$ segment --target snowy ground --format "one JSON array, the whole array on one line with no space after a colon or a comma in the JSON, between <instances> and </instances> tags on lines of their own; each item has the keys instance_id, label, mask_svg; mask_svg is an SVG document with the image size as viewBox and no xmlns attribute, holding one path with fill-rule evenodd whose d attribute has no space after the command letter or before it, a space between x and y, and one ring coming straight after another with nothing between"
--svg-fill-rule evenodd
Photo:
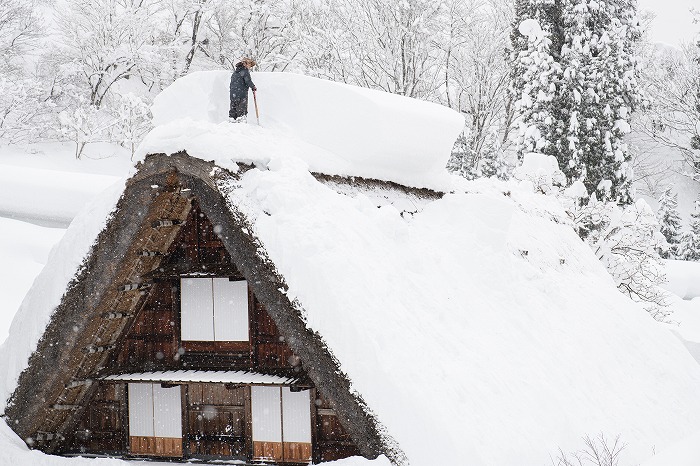
<instances>
[{"instance_id":1,"label":"snowy ground","mask_svg":"<svg viewBox=\"0 0 700 466\"><path fill-rule=\"evenodd\" d=\"M118 149L104 146L94 148L90 158L80 161L73 160L70 145L51 145L12 150L0 149L0 240L0 257L4 266L0 276L0 340L4 339L11 319L24 295L46 262L50 250L66 231L55 226L64 226L100 191L129 173L131 164L127 155ZM431 234L428 228L431 221L445 221L449 216L445 209L456 208L463 214L451 218L469 237L444 231L436 242L454 242L465 261L477 260L484 265L480 270L472 270L475 289L471 290L472 295L477 295L479 282L485 287L493 286L487 273L494 256L513 254L500 249L504 240L503 231L508 231L508 246L520 245L530 251L527 267L504 271L515 281L511 285L531 283L532 288L510 293L514 309L527 299L543 301L547 294L563 293L564 283L558 283L555 289L550 288L551 263L559 263L557 253L565 254L577 249L574 240L561 243L562 252L538 246L542 240L537 233L548 232L541 218L536 222L509 204L490 198L488 192L472 197L452 195L415 220L409 229L390 205L376 210L376 205L363 198L347 199L344 216L337 218L337 225L349 240L357 229L374 228L374 224L362 225L368 216L378 220L377 238L388 240L384 246L367 244L367 248L379 256L402 264L402 247L413 247L418 234ZM283 211L271 212L273 221L293 232L298 218L309 216L306 223L311 224L317 219L332 217L337 195L316 187L306 174L299 170L298 177L277 177L281 173L297 168L285 166L284 161L259 158L261 153L285 152L303 158L308 165L335 170L347 170L344 174L358 174L366 170L380 174L382 167L372 166L371 158L353 166L355 160L349 161L323 147L312 144L315 134L297 138L284 131L245 125L232 125L218 121L203 121L184 125L182 121L170 121L147 141L154 148L163 148L166 141L173 151L185 148L191 151L202 150L202 157L209 151L226 152L226 141L237 140L238 148L249 153L247 160L266 165L271 170L247 177L243 188L249 191L250 199L260 204L247 206L252 209L265 207L269 201L271 208L279 207L277 196L285 196L286 183L294 184L294 192L319 199L314 212L299 212L294 198L289 198ZM543 354L554 354L563 359L566 352L579 347L585 339L599 347L614 348L625 345L600 329L568 336L572 346L546 349L550 343L567 331L567 320L581 318L574 312L569 317L543 314L528 311L527 315L513 316L522 328L499 325L496 308L491 311L469 317L469 326L493 319L492 336L470 334L465 339L481 341L484 347L492 347L493 355L485 358L480 354L473 354L473 374L497 362L492 356L506 348L512 352L511 359L521 357L516 348L508 346L510 341L520 333L532 336ZM677 323L668 325L696 358L700 360L700 299L695 280L689 277L700 276L700 267L671 263L669 267L670 289L685 298L674 301L676 312L672 318ZM51 466L68 464L123 465L123 461L112 459L70 459L48 456L28 449L4 423L0 420L0 466L34 464ZM679 466L697 465L700 460L700 431L670 445L649 445L657 454L642 466L674 465ZM491 416L501 416L506 424L530 425L530 430L545 429L539 420L528 424L516 414L528 407L524 404L514 405L520 394L503 392L501 414L491 412ZM311 244L309 248L270 250L280 265L299 263L283 254L315 254L325 257L340 252L334 242L321 249ZM482 393L484 398L494 398L493 389L517 385L518 374L505 367L500 373L493 373L494 380L484 381L487 392ZM481 437L486 443L502 434L494 430L498 424L489 425L485 422L462 431L470 433L470 441ZM314 327L322 328L331 341L342 341L342 336L335 336L333 326L326 327L323 314L310 315ZM333 463L338 466L357 466L361 465L388 466L385 458L370 462L358 458ZM395 425L395 420L385 419L394 432L399 432L402 438L411 438L412 425ZM587 269L585 280L602 284L596 277L599 267L584 261L579 264ZM619 374L607 373L607 367L591 367L590 374L601 373L601 380L607 377L607 383L620 379ZM655 336L658 332L642 322L643 318L635 314L634 325L646 334ZM350 366L350 373L359 374L359 389L369 376L364 368ZM396 395L393 400L382 400L382 408L414 396L409 393ZM564 274L574 281L577 264L566 264ZM545 317L551 320L542 320L535 331L527 330L527 321ZM368 386L366 392L370 401L376 402L382 395ZM402 175L404 181L412 180L418 184L410 165ZM556 398L530 400L548 406L566 398ZM596 392L599 401L604 399L606 381L602 381ZM469 241L478 241L484 248L479 251L469 251ZM420 242L427 255L435 253L429 241ZM411 263L401 267L409 277L416 275ZM295 244L301 244L310 232L300 230ZM469 349L461 341L449 341L459 351ZM602 321L608 318L595 310L589 317ZM571 383L578 383L575 372L564 371ZM421 301L420 294L406 296L398 300ZM544 377L549 377L551 367L545 363L541 369ZM474 412L479 412L479 397L463 403L474 403ZM435 266L439 268L451 258L440 257ZM589 423L593 429L593 418L576 420L583 424ZM565 449L577 448L569 436ZM576 412L571 406L560 406L562 412ZM565 300L555 296L554 300L560 299L562 310L569 306ZM314 297L299 295L303 302L312 302ZM436 374L435 378L449 380L449 374ZM512 438L511 448L517 449L517 438ZM665 419L658 424L673 424L673 419ZM419 339L426 337L421 331L412 336ZM340 353L347 349L337 344L334 348ZM581 328L591 323L585 319L578 324ZM535 380L523 372L521 380ZM423 161L414 157L411 161L420 166ZM267 227L272 235L275 224L268 223ZM376 284L365 283L365 289L371 290ZM420 383L408 390L421 391ZM550 438L552 445L554 455L557 441ZM325 197L328 201L328 211L323 211ZM485 213L484 206L491 206L490 215ZM440 369L425 367L430 374ZM266 225L258 225L261 233L266 231ZM522 370L533 369L532 365L523 365ZM534 203L528 206L536 211L539 207ZM306 192L297 188L304 183L310 183L303 188ZM620 327L626 325L624 319L619 318ZM437 282L430 286L440 289L441 284ZM481 219L475 223L470 213ZM484 307L489 310L489 302L481 302ZM515 267L520 260L509 260ZM426 328L431 324L427 319L422 328ZM676 366L676 361L668 361L669 366ZM392 367L385 367L386 372L391 374ZM622 303L622 298L614 298L616 303ZM584 290L578 290L583 301ZM342 362L352 358L340 357ZM391 366L392 360L382 362ZM591 400L581 399L583 405ZM515 227L524 234L516 234ZM525 450L533 446L521 445ZM557 240L552 236L550 245ZM515 458L519 452L511 451ZM229 156L229 166L234 166ZM306 289L299 283L300 291ZM408 445L411 452L415 445ZM328 228L327 223L318 226ZM622 313L615 311L618 318ZM162 464L150 462L142 464Z\"/></svg>"}]
</instances>

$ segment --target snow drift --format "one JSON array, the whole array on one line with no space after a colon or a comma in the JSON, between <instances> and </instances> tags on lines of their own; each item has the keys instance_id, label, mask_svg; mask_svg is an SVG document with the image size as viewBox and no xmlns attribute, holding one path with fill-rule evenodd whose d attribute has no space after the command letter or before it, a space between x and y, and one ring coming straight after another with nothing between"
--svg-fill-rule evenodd
<instances>
[{"instance_id":1,"label":"snow drift","mask_svg":"<svg viewBox=\"0 0 700 466\"><path fill-rule=\"evenodd\" d=\"M409 220L394 207L392 198L379 203L362 193L339 193L323 185L291 161L285 159L246 173L240 186L231 194L230 201L255 219L255 233L289 285L289 295L304 305L309 326L323 335L357 390L404 450L412 465L452 464L489 465L544 465L559 447L568 452L582 447L582 436L603 433L610 439L619 434L628 444L620 464L635 464L652 454L654 445L662 445L700 428L700 369L679 341L637 305L619 293L606 271L548 198L524 192L515 184L504 185L494 182L465 183L470 193L457 192L421 206Z\"/></svg>"},{"instance_id":2,"label":"snow drift","mask_svg":"<svg viewBox=\"0 0 700 466\"><path fill-rule=\"evenodd\" d=\"M447 107L397 95L291 73L262 73L253 73L252 77L257 87L261 126L279 136L296 139L333 153L326 156L307 158L302 150L299 155L315 170L336 174L353 175L401 181L406 183L417 184L443 175L453 145L464 124L463 117ZM157 97L152 108L154 126L177 125L178 120L186 119L215 126L227 121L229 104L228 87L230 71L210 71L193 73L177 80ZM252 94L249 99L248 124L255 123ZM234 136L228 142L234 150L238 142ZM233 124L233 130L246 131Z\"/></svg>"}]
</instances>

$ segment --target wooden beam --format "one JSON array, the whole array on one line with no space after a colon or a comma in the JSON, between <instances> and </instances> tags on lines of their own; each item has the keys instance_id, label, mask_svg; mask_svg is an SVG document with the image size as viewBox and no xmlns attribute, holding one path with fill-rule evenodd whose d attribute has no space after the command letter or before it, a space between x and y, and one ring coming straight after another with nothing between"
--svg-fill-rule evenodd
<instances>
[{"instance_id":1,"label":"wooden beam","mask_svg":"<svg viewBox=\"0 0 700 466\"><path fill-rule=\"evenodd\" d=\"M182 224L182 221L178 219L160 219L153 222L152 222L151 226L154 228L160 228L165 227L176 226Z\"/></svg>"},{"instance_id":2,"label":"wooden beam","mask_svg":"<svg viewBox=\"0 0 700 466\"><path fill-rule=\"evenodd\" d=\"M82 349L83 352L88 354L101 353L108 351L109 351L115 348L115 344L111 344L109 345L99 346L91 345Z\"/></svg>"},{"instance_id":3,"label":"wooden beam","mask_svg":"<svg viewBox=\"0 0 700 466\"><path fill-rule=\"evenodd\" d=\"M155 251L147 250L144 249L137 252L138 256L148 257L152 257L161 256L165 255L163 253L159 251Z\"/></svg>"},{"instance_id":4,"label":"wooden beam","mask_svg":"<svg viewBox=\"0 0 700 466\"><path fill-rule=\"evenodd\" d=\"M70 404L53 404L52 406L51 404L51 409L64 411L67 410L76 410L81 408L81 406L80 405Z\"/></svg>"},{"instance_id":5,"label":"wooden beam","mask_svg":"<svg viewBox=\"0 0 700 466\"><path fill-rule=\"evenodd\" d=\"M133 291L148 288L153 284L149 281L145 281L143 282L137 282L127 283L118 287L117 290L121 292Z\"/></svg>"},{"instance_id":6,"label":"wooden beam","mask_svg":"<svg viewBox=\"0 0 700 466\"><path fill-rule=\"evenodd\" d=\"M91 379L85 379L83 380L73 380L65 384L65 389L70 389L87 385L91 385L94 381Z\"/></svg>"},{"instance_id":7,"label":"wooden beam","mask_svg":"<svg viewBox=\"0 0 700 466\"><path fill-rule=\"evenodd\" d=\"M130 318L134 315L132 314L120 311L114 311L110 312L105 312L101 314L101 317L105 319L123 319Z\"/></svg>"}]
</instances>

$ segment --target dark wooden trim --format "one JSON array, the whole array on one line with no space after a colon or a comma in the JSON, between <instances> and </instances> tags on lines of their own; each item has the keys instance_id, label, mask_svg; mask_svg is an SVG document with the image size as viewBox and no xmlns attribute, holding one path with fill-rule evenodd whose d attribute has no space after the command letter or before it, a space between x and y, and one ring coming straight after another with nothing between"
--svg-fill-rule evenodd
<instances>
[{"instance_id":1,"label":"dark wooden trim","mask_svg":"<svg viewBox=\"0 0 700 466\"><path fill-rule=\"evenodd\" d=\"M245 423L246 443L247 457L252 459L254 453L253 448L252 433L252 402L251 387L246 385L244 394L245 398Z\"/></svg>"},{"instance_id":2,"label":"dark wooden trim","mask_svg":"<svg viewBox=\"0 0 700 466\"><path fill-rule=\"evenodd\" d=\"M225 353L230 352L242 352L248 354L250 350L250 345L249 341L200 341L180 340L180 346L188 352Z\"/></svg>"},{"instance_id":3,"label":"dark wooden trim","mask_svg":"<svg viewBox=\"0 0 700 466\"><path fill-rule=\"evenodd\" d=\"M130 431L129 416L129 396L128 383L121 383L117 385L123 386L125 403L122 411L123 441L123 448L124 452L130 453L129 449L130 447L129 435Z\"/></svg>"},{"instance_id":4,"label":"dark wooden trim","mask_svg":"<svg viewBox=\"0 0 700 466\"><path fill-rule=\"evenodd\" d=\"M311 433L311 443L312 447L311 458L312 462L315 463L320 462L316 459L320 457L320 452L318 446L318 434L317 430L319 426L317 424L317 416L316 393L316 388L311 388L309 392L310 404L310 411Z\"/></svg>"},{"instance_id":5,"label":"dark wooden trim","mask_svg":"<svg viewBox=\"0 0 700 466\"><path fill-rule=\"evenodd\" d=\"M189 384L185 383L180 385L181 393L181 409L182 439L183 446L182 450L183 454L183 458L187 458L189 455L189 440L190 436L189 427Z\"/></svg>"}]
</instances>

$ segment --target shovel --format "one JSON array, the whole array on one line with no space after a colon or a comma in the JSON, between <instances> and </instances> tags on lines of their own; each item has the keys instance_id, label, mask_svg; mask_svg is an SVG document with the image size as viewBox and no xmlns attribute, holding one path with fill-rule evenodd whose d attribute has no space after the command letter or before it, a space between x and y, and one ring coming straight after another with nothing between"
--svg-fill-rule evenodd
<instances>
[{"instance_id":1,"label":"shovel","mask_svg":"<svg viewBox=\"0 0 700 466\"><path fill-rule=\"evenodd\" d=\"M255 110L257 122L258 125L260 126L259 112L256 95L256 91L253 91L253 95L254 101Z\"/></svg>"}]
</instances>

